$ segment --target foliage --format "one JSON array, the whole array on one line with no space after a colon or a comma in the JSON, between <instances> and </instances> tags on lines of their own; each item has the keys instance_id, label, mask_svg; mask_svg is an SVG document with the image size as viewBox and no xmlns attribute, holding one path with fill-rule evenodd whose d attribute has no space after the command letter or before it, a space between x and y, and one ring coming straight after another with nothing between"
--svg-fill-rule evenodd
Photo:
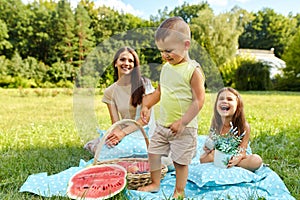
<instances>
[{"instance_id":1,"label":"foliage","mask_svg":"<svg viewBox=\"0 0 300 200\"><path fill-rule=\"evenodd\" d=\"M99 45L104 45L108 53L114 54L118 46L114 43L110 45L104 44L112 38L125 45L133 45L137 50L141 59L142 69L143 74L154 81L158 80L160 71L161 57L155 46L153 39L154 31L147 30L155 28L166 18L172 16L180 16L190 24L193 41L203 48L205 53L192 53L200 57L200 62L206 75L208 88L216 88L220 86L219 67L226 63L234 58L237 46L244 48L258 48L269 49L274 46L277 57L281 55L299 26L299 14L294 16L291 14L286 17L276 13L270 9L264 9L255 13L249 13L245 10L235 7L228 12L215 15L207 2L202 2L195 4L184 3L170 11L167 7L158 11L158 15L150 17L150 20L145 20L131 14L120 12L105 6L97 7L94 1L88 0L81 0L75 8L71 8L69 1L62 0L56 1L35 1L25 4L20 0L0 0L0 55L15 64L16 55L21 56L14 67L27 74L15 74L10 67L3 67L6 71L2 73L0 82L4 83L5 87L19 87L17 79L35 84L23 84L33 87L57 86L57 77L49 77L48 69L43 78L32 79L28 80L28 72L20 69L21 63L32 57L43 68L51 68L59 62L70 65L72 69L66 82L71 82L76 79L75 75L86 62L87 57L95 51ZM95 66L96 75L101 75L100 84L96 83L95 85L104 87L111 82L111 69L106 65ZM291 76L285 76L278 80L278 89L298 90L297 81ZM107 63L107 58L98 55L96 59L104 59L103 63ZM67 72L59 72L54 68L55 74L63 74ZM296 47L290 46L289 51ZM15 82L7 85L7 82ZM129 33L134 33L131 37ZM286 72L290 71L288 67ZM38 69L39 73L43 71Z\"/></svg>"},{"instance_id":2,"label":"foliage","mask_svg":"<svg viewBox=\"0 0 300 200\"><path fill-rule=\"evenodd\" d=\"M93 30L89 28L91 23L91 20L86 9L80 4L79 3L76 9L75 16L76 25L75 28L75 35L76 35L78 39L75 44L75 58L76 66L81 67L82 64L87 55L89 54L95 45L94 40L95 42L95 39L93 35Z\"/></svg>"},{"instance_id":3,"label":"foliage","mask_svg":"<svg viewBox=\"0 0 300 200\"><path fill-rule=\"evenodd\" d=\"M199 11L207 9L210 9L212 12L212 10L207 2L203 2L198 4L190 5L186 2L184 2L183 5L175 7L171 12L170 10L169 16L179 16L183 18L183 20L187 22L188 23L190 23L193 18L195 18L199 17Z\"/></svg>"},{"instance_id":4,"label":"foliage","mask_svg":"<svg viewBox=\"0 0 300 200\"><path fill-rule=\"evenodd\" d=\"M234 88L236 87L237 79L235 78L239 78L236 76L237 70L238 68L243 67L241 66L245 63L253 63L255 62L255 58L250 56L237 56L233 58L227 61L227 62L220 66L220 70L224 84L224 86L232 87Z\"/></svg>"},{"instance_id":5,"label":"foliage","mask_svg":"<svg viewBox=\"0 0 300 200\"><path fill-rule=\"evenodd\" d=\"M0 53L3 49L7 49L12 48L12 46L9 41L6 40L9 38L7 27L5 22L0 19L0 31L1 29L0 34Z\"/></svg>"},{"instance_id":6,"label":"foliage","mask_svg":"<svg viewBox=\"0 0 300 200\"><path fill-rule=\"evenodd\" d=\"M218 69L216 65L206 50L201 46L197 43L193 41L190 50L190 55L191 59L196 60L200 65L202 70L203 70L205 77L205 82L206 90L211 91L215 91L219 90L219 88L223 87L223 82Z\"/></svg>"},{"instance_id":7,"label":"foliage","mask_svg":"<svg viewBox=\"0 0 300 200\"><path fill-rule=\"evenodd\" d=\"M236 88L239 90L245 90L243 91L252 90L268 90L272 88L270 76L270 71L269 66L257 61L247 61L247 60L242 62L240 67L236 70L235 78L236 82Z\"/></svg>"},{"instance_id":8,"label":"foliage","mask_svg":"<svg viewBox=\"0 0 300 200\"><path fill-rule=\"evenodd\" d=\"M191 21L191 30L196 41L207 50L212 59L218 67L224 63L229 59L235 56L236 52L236 48L238 45L238 38L242 31L242 22L240 18L240 14L244 12L243 10L236 10L233 12L224 13L217 16L214 16L212 9L207 8L206 9L200 10L197 17L193 18Z\"/></svg>"},{"instance_id":9,"label":"foliage","mask_svg":"<svg viewBox=\"0 0 300 200\"><path fill-rule=\"evenodd\" d=\"M57 54L52 54L52 42L55 37L52 27L53 27L52 22L53 18L52 15L56 8L55 4L47 1L35 1L31 4L28 4L27 7L30 11L30 18L29 18L32 29L32 34L29 35L27 39L29 41L27 49L29 50L26 55L21 55L23 59L29 56L33 57L40 62L43 62L48 65L52 65L51 60L53 60L50 55L54 56Z\"/></svg>"},{"instance_id":10,"label":"foliage","mask_svg":"<svg viewBox=\"0 0 300 200\"><path fill-rule=\"evenodd\" d=\"M74 75L73 68L70 64L62 62L56 62L50 67L41 62L38 62L34 57L28 57L25 59L23 61L19 54L15 54L11 61L7 59L3 56L0 57L0 87L9 88L16 88L20 87L27 88L35 88L39 87L43 88L64 87L68 88L73 87L73 79Z\"/></svg>"},{"instance_id":11,"label":"foliage","mask_svg":"<svg viewBox=\"0 0 300 200\"><path fill-rule=\"evenodd\" d=\"M237 130L237 127L233 127L232 123L231 122L231 127L229 131L228 132L224 134L216 133L216 130L212 129L210 130L210 134L212 139L214 142L215 149L227 154L237 155L239 152L239 146L245 133L243 133L239 135Z\"/></svg>"},{"instance_id":12,"label":"foliage","mask_svg":"<svg viewBox=\"0 0 300 200\"><path fill-rule=\"evenodd\" d=\"M254 19L250 21L245 26L245 30L239 38L239 47L242 48L264 49L268 49L275 48L275 56L281 57L285 46L294 34L297 21L293 18L286 17L281 14L276 13L273 9L266 8L253 14Z\"/></svg>"},{"instance_id":13,"label":"foliage","mask_svg":"<svg viewBox=\"0 0 300 200\"><path fill-rule=\"evenodd\" d=\"M226 86L237 88L240 90L269 90L278 85L278 79L281 77L275 77L272 83L270 76L270 67L266 64L256 60L255 57L250 56L246 55L240 55L242 56L237 56L223 64L220 68L220 70L225 87Z\"/></svg>"},{"instance_id":14,"label":"foliage","mask_svg":"<svg viewBox=\"0 0 300 200\"><path fill-rule=\"evenodd\" d=\"M288 45L285 51L284 50L283 58L286 62L286 68L282 70L284 71L283 77L279 78L279 85L277 89L284 90L291 90L300 91L300 28L298 28L297 32Z\"/></svg>"}]
</instances>

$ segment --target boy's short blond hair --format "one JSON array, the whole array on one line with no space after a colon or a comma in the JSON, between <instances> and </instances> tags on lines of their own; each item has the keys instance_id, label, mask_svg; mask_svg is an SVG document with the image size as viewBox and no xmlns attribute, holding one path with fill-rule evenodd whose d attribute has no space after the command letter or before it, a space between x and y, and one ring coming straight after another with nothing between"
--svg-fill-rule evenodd
<instances>
[{"instance_id":1,"label":"boy's short blond hair","mask_svg":"<svg viewBox=\"0 0 300 200\"><path fill-rule=\"evenodd\" d=\"M190 40L191 38L191 34L189 25L180 17L172 17L163 21L158 28L155 33L155 40L158 41L164 41L165 39L166 38L172 34L176 34L177 37L179 37L179 39L186 39Z\"/></svg>"}]
</instances>

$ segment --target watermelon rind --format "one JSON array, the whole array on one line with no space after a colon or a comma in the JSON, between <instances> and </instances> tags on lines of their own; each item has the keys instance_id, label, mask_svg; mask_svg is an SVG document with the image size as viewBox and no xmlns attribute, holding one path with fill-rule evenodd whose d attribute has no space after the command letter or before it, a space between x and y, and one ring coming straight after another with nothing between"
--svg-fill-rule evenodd
<instances>
[{"instance_id":1,"label":"watermelon rind","mask_svg":"<svg viewBox=\"0 0 300 200\"><path fill-rule=\"evenodd\" d=\"M127 172L125 168L119 165L115 164L102 164L100 165L90 166L83 169L77 172L70 178L67 190L67 196L72 199L81 200L98 200L107 199L112 197L121 192L126 186L126 180ZM118 182L114 184L114 183L111 184L109 183L115 181L118 180ZM97 179L99 183L97 186ZM98 185L102 183L104 185ZM102 190L103 192L99 191Z\"/></svg>"}]
</instances>

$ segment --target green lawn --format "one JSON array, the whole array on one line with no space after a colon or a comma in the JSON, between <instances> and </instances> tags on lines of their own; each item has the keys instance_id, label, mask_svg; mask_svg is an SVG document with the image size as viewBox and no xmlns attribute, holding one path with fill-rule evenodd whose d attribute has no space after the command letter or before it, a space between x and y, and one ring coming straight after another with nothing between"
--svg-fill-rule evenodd
<instances>
[{"instance_id":1,"label":"green lawn","mask_svg":"<svg viewBox=\"0 0 300 200\"><path fill-rule=\"evenodd\" d=\"M45 199L28 193L19 193L18 190L30 174L45 172L49 174L55 174L73 166L77 166L80 159L90 160L92 156L82 148L86 140L96 137L94 129L98 126L103 129L107 129L110 124L109 115L105 106L101 101L102 96L98 94L94 97L92 93L88 98L81 98L79 94L73 99L72 90L62 89L45 90L39 89L0 89L0 199ZM272 92L241 92L244 100L246 114L252 130L251 137L251 145L253 152L261 155L264 161L281 177L295 199L300 199L300 175L299 171L300 165L299 159L300 133L300 93ZM201 112L199 124L200 125L199 134L206 134L208 129L212 113L213 95L207 94L205 106ZM59 196L50 199L67 199ZM93 112L85 112L89 109ZM89 127L84 127L83 124Z\"/></svg>"}]
</instances>

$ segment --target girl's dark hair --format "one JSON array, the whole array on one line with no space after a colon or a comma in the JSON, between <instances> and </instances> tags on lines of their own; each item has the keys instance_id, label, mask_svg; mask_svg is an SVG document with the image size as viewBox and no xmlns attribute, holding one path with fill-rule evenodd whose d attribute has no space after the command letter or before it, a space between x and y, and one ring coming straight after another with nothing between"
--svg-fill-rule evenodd
<instances>
[{"instance_id":1,"label":"girl's dark hair","mask_svg":"<svg viewBox=\"0 0 300 200\"><path fill-rule=\"evenodd\" d=\"M222 129L223 125L222 119L217 110L217 102L219 97L222 92L227 91L231 92L233 94L237 97L237 108L235 113L232 118L232 122L234 127L237 127L239 135L243 133L246 129L246 120L244 111L244 107L242 99L238 91L230 87L227 87L220 89L217 95L214 107L214 114L211 125L211 128L216 129L217 133L220 133Z\"/></svg>"},{"instance_id":2,"label":"girl's dark hair","mask_svg":"<svg viewBox=\"0 0 300 200\"><path fill-rule=\"evenodd\" d=\"M131 105L135 107L140 104L142 103L142 99L145 92L145 89L143 83L143 79L141 75L140 69L140 65L139 58L135 50L129 47L121 47L116 53L114 57L112 65L114 69L114 81L115 83L118 79L118 69L115 65L121 53L122 53L125 51L127 51L133 55L134 59L134 68L131 73Z\"/></svg>"}]
</instances>

